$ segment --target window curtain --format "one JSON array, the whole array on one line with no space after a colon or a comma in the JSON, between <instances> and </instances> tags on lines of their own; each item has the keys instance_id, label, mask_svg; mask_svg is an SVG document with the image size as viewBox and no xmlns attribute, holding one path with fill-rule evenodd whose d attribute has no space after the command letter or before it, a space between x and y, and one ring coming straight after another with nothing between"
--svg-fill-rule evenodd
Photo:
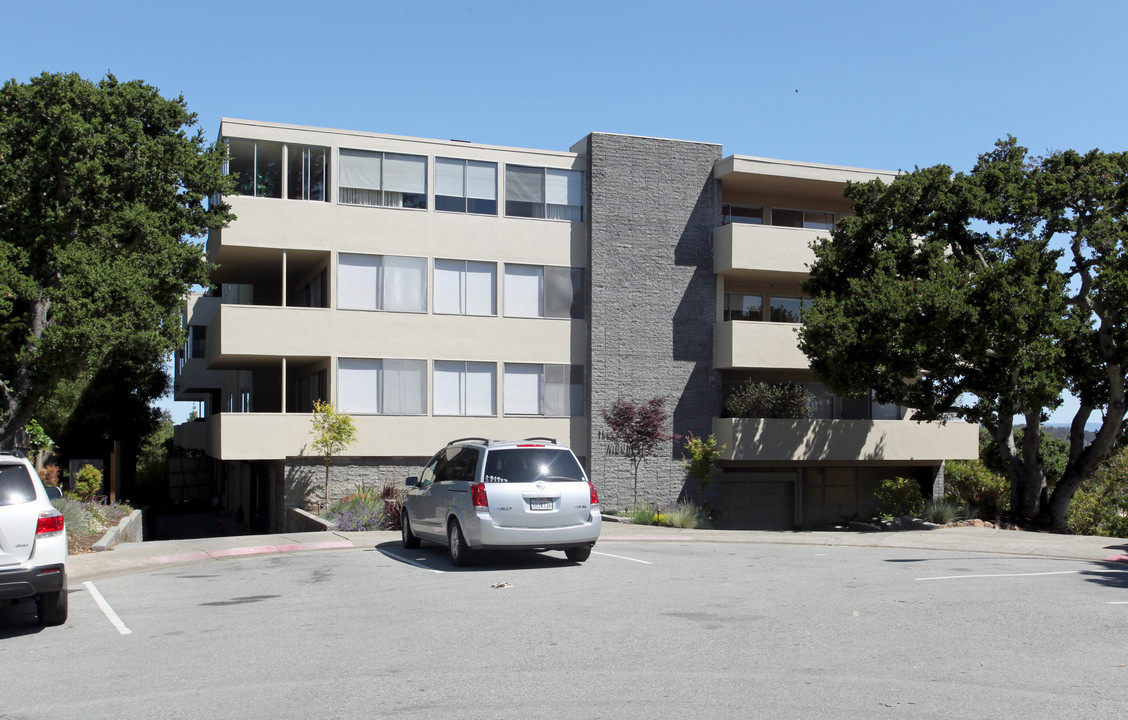
<instances>
[{"instance_id":1,"label":"window curtain","mask_svg":"<svg viewBox=\"0 0 1128 720\"><path fill-rule=\"evenodd\" d=\"M414 312L425 312L427 308L426 301L426 259L395 256L383 256L383 309L387 311Z\"/></svg>"},{"instance_id":2,"label":"window curtain","mask_svg":"<svg viewBox=\"0 0 1128 720\"><path fill-rule=\"evenodd\" d=\"M435 195L458 197L465 197L465 161L442 158L436 158L435 165Z\"/></svg>"},{"instance_id":3,"label":"window curtain","mask_svg":"<svg viewBox=\"0 0 1128 720\"><path fill-rule=\"evenodd\" d=\"M421 415L426 413L426 360L400 360L384 359L383 364L383 379L382 388L383 402L382 413L390 415Z\"/></svg>"},{"instance_id":4,"label":"window curtain","mask_svg":"<svg viewBox=\"0 0 1128 720\"><path fill-rule=\"evenodd\" d=\"M380 413L380 396L382 361L377 359L340 358L338 362L337 395L337 405L342 411L350 413Z\"/></svg>"},{"instance_id":5,"label":"window curtain","mask_svg":"<svg viewBox=\"0 0 1128 720\"><path fill-rule=\"evenodd\" d=\"M387 153L384 158L384 190L408 194L426 194L426 158L422 156L407 155Z\"/></svg>"},{"instance_id":6,"label":"window curtain","mask_svg":"<svg viewBox=\"0 0 1128 720\"><path fill-rule=\"evenodd\" d=\"M543 317L544 313L543 301L544 291L544 268L539 266L511 265L506 264L505 269L505 288L504 307L506 316L515 317Z\"/></svg>"},{"instance_id":7,"label":"window curtain","mask_svg":"<svg viewBox=\"0 0 1128 720\"><path fill-rule=\"evenodd\" d=\"M464 293L463 285L466 265L465 261L443 260L436 259L434 267L434 312L445 314L465 314L465 309L463 301Z\"/></svg>"},{"instance_id":8,"label":"window curtain","mask_svg":"<svg viewBox=\"0 0 1128 720\"><path fill-rule=\"evenodd\" d=\"M526 364L506 364L504 368L504 414L523 415L542 415L541 398L541 388L543 381L543 366Z\"/></svg>"},{"instance_id":9,"label":"window curtain","mask_svg":"<svg viewBox=\"0 0 1128 720\"><path fill-rule=\"evenodd\" d=\"M339 309L376 310L378 306L380 269L382 264L381 256L371 255L345 254L338 255L338 298L337 305Z\"/></svg>"},{"instance_id":10,"label":"window curtain","mask_svg":"<svg viewBox=\"0 0 1128 720\"><path fill-rule=\"evenodd\" d=\"M492 363L483 363L467 362L466 367L464 388L465 392L463 408L465 415L482 416L496 416L496 365Z\"/></svg>"},{"instance_id":11,"label":"window curtain","mask_svg":"<svg viewBox=\"0 0 1128 720\"><path fill-rule=\"evenodd\" d=\"M470 198L492 200L497 200L497 165L493 163L473 161L468 161L466 171L466 196Z\"/></svg>"},{"instance_id":12,"label":"window curtain","mask_svg":"<svg viewBox=\"0 0 1128 720\"><path fill-rule=\"evenodd\" d=\"M438 415L460 415L462 406L462 381L465 362L441 361L436 360L433 364L433 414Z\"/></svg>"},{"instance_id":13,"label":"window curtain","mask_svg":"<svg viewBox=\"0 0 1128 720\"><path fill-rule=\"evenodd\" d=\"M496 264L485 262L466 262L465 296L465 313L471 315L496 315Z\"/></svg>"},{"instance_id":14,"label":"window curtain","mask_svg":"<svg viewBox=\"0 0 1128 720\"><path fill-rule=\"evenodd\" d=\"M544 204L543 169L506 165L506 186L507 200L540 204Z\"/></svg>"},{"instance_id":15,"label":"window curtain","mask_svg":"<svg viewBox=\"0 0 1128 720\"><path fill-rule=\"evenodd\" d=\"M382 153L347 149L341 148L339 154L338 185L343 188L353 188L373 190L381 190Z\"/></svg>"}]
</instances>

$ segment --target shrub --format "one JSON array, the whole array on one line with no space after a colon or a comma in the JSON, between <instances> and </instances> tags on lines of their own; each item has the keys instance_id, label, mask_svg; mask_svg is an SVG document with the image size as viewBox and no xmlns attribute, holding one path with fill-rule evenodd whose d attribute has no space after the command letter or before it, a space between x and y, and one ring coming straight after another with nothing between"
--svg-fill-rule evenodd
<instances>
[{"instance_id":1,"label":"shrub","mask_svg":"<svg viewBox=\"0 0 1128 720\"><path fill-rule=\"evenodd\" d=\"M77 473L75 479L75 494L81 499L86 501L90 500L99 493L102 487L103 475L101 471L91 464L86 464Z\"/></svg>"},{"instance_id":2,"label":"shrub","mask_svg":"<svg viewBox=\"0 0 1128 720\"><path fill-rule=\"evenodd\" d=\"M1089 480L1085 482L1072 499L1067 511L1067 524L1072 533L1122 538L1128 536L1128 449L1122 449L1101 465Z\"/></svg>"},{"instance_id":3,"label":"shrub","mask_svg":"<svg viewBox=\"0 0 1128 720\"><path fill-rule=\"evenodd\" d=\"M627 510L627 515L635 524L646 525L653 525L657 524L657 513L654 508L644 503L636 503Z\"/></svg>"},{"instance_id":4,"label":"shrub","mask_svg":"<svg viewBox=\"0 0 1128 720\"><path fill-rule=\"evenodd\" d=\"M717 447L715 435L711 434L706 438L700 438L691 433L686 436L685 447L688 457L683 454L683 460L687 473L697 480L698 488L703 492L709 488L712 479L721 471L716 464L726 446Z\"/></svg>"},{"instance_id":5,"label":"shrub","mask_svg":"<svg viewBox=\"0 0 1128 720\"><path fill-rule=\"evenodd\" d=\"M949 497L929 499L925 504L922 517L930 522L942 525L950 523L962 518L963 514L963 507L954 499Z\"/></svg>"},{"instance_id":6,"label":"shrub","mask_svg":"<svg viewBox=\"0 0 1128 720\"><path fill-rule=\"evenodd\" d=\"M692 502L682 502L667 511L659 513L659 522L664 525L681 528L705 528L711 525L707 514L704 509Z\"/></svg>"},{"instance_id":7,"label":"shrub","mask_svg":"<svg viewBox=\"0 0 1128 720\"><path fill-rule=\"evenodd\" d=\"M994 520L1009 507L1010 484L1006 477L989 469L980 460L953 460L945 463L945 496L968 508L968 513L984 519Z\"/></svg>"},{"instance_id":8,"label":"shrub","mask_svg":"<svg viewBox=\"0 0 1128 720\"><path fill-rule=\"evenodd\" d=\"M67 537L68 551L72 554L79 554L89 552L94 544L101 538L110 527L115 525L134 509L125 503L107 504L81 501L72 496L52 500L52 505L63 514Z\"/></svg>"},{"instance_id":9,"label":"shrub","mask_svg":"<svg viewBox=\"0 0 1128 720\"><path fill-rule=\"evenodd\" d=\"M915 479L898 477L884 480L881 485L875 492L879 513L896 517L907 515L918 515L924 507L924 501L919 484Z\"/></svg>"},{"instance_id":10,"label":"shrub","mask_svg":"<svg viewBox=\"0 0 1128 720\"><path fill-rule=\"evenodd\" d=\"M725 411L727 416L735 418L810 418L812 395L802 385L791 383L771 384L749 380L732 389L725 401Z\"/></svg>"},{"instance_id":11,"label":"shrub","mask_svg":"<svg viewBox=\"0 0 1128 720\"><path fill-rule=\"evenodd\" d=\"M402 489L395 484L389 483L378 491L362 482L357 487L352 494L334 502L321 517L336 523L339 529L347 531L396 530L400 529L400 509L402 505Z\"/></svg>"},{"instance_id":12,"label":"shrub","mask_svg":"<svg viewBox=\"0 0 1128 720\"><path fill-rule=\"evenodd\" d=\"M55 464L48 464L41 470L38 473L43 484L49 486L55 486L59 485L60 474L58 466Z\"/></svg>"}]
</instances>

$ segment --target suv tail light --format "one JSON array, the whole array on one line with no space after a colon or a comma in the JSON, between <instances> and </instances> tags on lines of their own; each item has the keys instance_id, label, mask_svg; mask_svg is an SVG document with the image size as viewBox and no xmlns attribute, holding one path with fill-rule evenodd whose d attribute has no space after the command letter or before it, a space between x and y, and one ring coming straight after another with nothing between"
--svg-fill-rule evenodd
<instances>
[{"instance_id":1,"label":"suv tail light","mask_svg":"<svg viewBox=\"0 0 1128 720\"><path fill-rule=\"evenodd\" d=\"M57 535L64 532L64 516L56 510L41 512L37 522L36 534L36 538Z\"/></svg>"},{"instance_id":2,"label":"suv tail light","mask_svg":"<svg viewBox=\"0 0 1128 720\"><path fill-rule=\"evenodd\" d=\"M488 511L488 501L484 482L478 482L471 485L471 497L475 510L484 510Z\"/></svg>"},{"instance_id":3,"label":"suv tail light","mask_svg":"<svg viewBox=\"0 0 1128 720\"><path fill-rule=\"evenodd\" d=\"M590 506L593 508L597 508L599 505L599 499L597 491L593 484L589 479L588 483L590 492Z\"/></svg>"}]
</instances>

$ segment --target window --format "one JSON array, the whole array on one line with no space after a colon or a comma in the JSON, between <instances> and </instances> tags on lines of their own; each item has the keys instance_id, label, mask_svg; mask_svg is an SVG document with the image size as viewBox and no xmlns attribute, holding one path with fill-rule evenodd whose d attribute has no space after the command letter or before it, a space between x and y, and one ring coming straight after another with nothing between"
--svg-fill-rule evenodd
<instances>
[{"instance_id":1,"label":"window","mask_svg":"<svg viewBox=\"0 0 1128 720\"><path fill-rule=\"evenodd\" d=\"M427 312L427 264L425 258L350 254L341 253L338 257L338 309L377 310L399 312Z\"/></svg>"},{"instance_id":2,"label":"window","mask_svg":"<svg viewBox=\"0 0 1128 720\"><path fill-rule=\"evenodd\" d=\"M509 317L536 317L584 319L583 269L552 266L505 265L505 283L504 314Z\"/></svg>"},{"instance_id":3,"label":"window","mask_svg":"<svg viewBox=\"0 0 1128 720\"><path fill-rule=\"evenodd\" d=\"M772 208L771 215L771 225L779 226L825 230L832 230L834 226L834 214L830 212L818 211Z\"/></svg>"},{"instance_id":4,"label":"window","mask_svg":"<svg viewBox=\"0 0 1128 720\"><path fill-rule=\"evenodd\" d=\"M497 215L497 163L462 160L445 158L435 158L435 209L442 211L493 215Z\"/></svg>"},{"instance_id":5,"label":"window","mask_svg":"<svg viewBox=\"0 0 1128 720\"><path fill-rule=\"evenodd\" d=\"M433 415L444 415L496 416L496 367L494 363L450 361L435 360L434 365L433 382L434 402Z\"/></svg>"},{"instance_id":6,"label":"window","mask_svg":"<svg viewBox=\"0 0 1128 720\"><path fill-rule=\"evenodd\" d=\"M188 327L189 341L189 350L188 357L194 359L206 358L206 336L207 326L191 325Z\"/></svg>"},{"instance_id":7,"label":"window","mask_svg":"<svg viewBox=\"0 0 1128 720\"><path fill-rule=\"evenodd\" d=\"M733 320L746 321L759 321L763 319L763 301L761 295L741 293L726 293L725 297L724 320L729 321Z\"/></svg>"},{"instance_id":8,"label":"window","mask_svg":"<svg viewBox=\"0 0 1128 720\"><path fill-rule=\"evenodd\" d=\"M420 475L420 483L462 481L472 482L475 478L478 461L480 454L478 448L453 446L446 448L438 453L428 464Z\"/></svg>"},{"instance_id":9,"label":"window","mask_svg":"<svg viewBox=\"0 0 1128 720\"><path fill-rule=\"evenodd\" d=\"M884 404L876 401L871 391L859 398L847 398L834 395L826 385L821 383L802 383L812 396L811 409L811 417L817 419L891 420L902 420L902 407L896 404Z\"/></svg>"},{"instance_id":10,"label":"window","mask_svg":"<svg viewBox=\"0 0 1128 720\"><path fill-rule=\"evenodd\" d=\"M322 370L298 378L294 383L293 392L290 402L289 410L293 412L304 413L312 412L316 400L327 400L326 387L326 371Z\"/></svg>"},{"instance_id":11,"label":"window","mask_svg":"<svg viewBox=\"0 0 1128 720\"><path fill-rule=\"evenodd\" d=\"M584 222L583 175L581 171L506 165L506 216L540 218Z\"/></svg>"},{"instance_id":12,"label":"window","mask_svg":"<svg viewBox=\"0 0 1128 720\"><path fill-rule=\"evenodd\" d=\"M575 417L584 415L584 369L582 365L552 365L507 363L504 367L504 414L509 415L536 415L550 417Z\"/></svg>"},{"instance_id":13,"label":"window","mask_svg":"<svg viewBox=\"0 0 1128 720\"><path fill-rule=\"evenodd\" d=\"M802 299L798 297L782 297L772 296L770 307L770 321L775 322L800 323L800 312L802 304Z\"/></svg>"},{"instance_id":14,"label":"window","mask_svg":"<svg viewBox=\"0 0 1128 720\"><path fill-rule=\"evenodd\" d=\"M276 142L236 139L228 139L228 173L236 177L235 194L258 197L282 198L283 184L283 144Z\"/></svg>"},{"instance_id":15,"label":"window","mask_svg":"<svg viewBox=\"0 0 1128 720\"><path fill-rule=\"evenodd\" d=\"M448 314L481 315L496 315L496 278L497 268L495 263L454 260L436 260L434 270L434 312Z\"/></svg>"},{"instance_id":16,"label":"window","mask_svg":"<svg viewBox=\"0 0 1128 720\"><path fill-rule=\"evenodd\" d=\"M423 209L427 209L427 190L426 186L427 158L423 156L345 149L339 149L339 202L343 204Z\"/></svg>"},{"instance_id":17,"label":"window","mask_svg":"<svg viewBox=\"0 0 1128 720\"><path fill-rule=\"evenodd\" d=\"M426 413L426 374L427 364L424 360L340 358L338 362L338 405L344 412L362 414L408 415L422 415Z\"/></svg>"},{"instance_id":18,"label":"window","mask_svg":"<svg viewBox=\"0 0 1128 720\"><path fill-rule=\"evenodd\" d=\"M763 207L757 206L748 206L729 204L725 203L722 207L722 224L763 224Z\"/></svg>"},{"instance_id":19,"label":"window","mask_svg":"<svg viewBox=\"0 0 1128 720\"><path fill-rule=\"evenodd\" d=\"M328 201L328 149L324 147L295 145L289 145L288 149L287 166L287 188L286 197L290 199L321 201Z\"/></svg>"}]
</instances>

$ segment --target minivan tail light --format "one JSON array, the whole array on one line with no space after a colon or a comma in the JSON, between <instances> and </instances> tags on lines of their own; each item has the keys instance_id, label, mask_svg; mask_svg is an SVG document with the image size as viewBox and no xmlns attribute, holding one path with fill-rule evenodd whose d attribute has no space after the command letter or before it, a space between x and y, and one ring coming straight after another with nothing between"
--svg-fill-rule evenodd
<instances>
[{"instance_id":1,"label":"minivan tail light","mask_svg":"<svg viewBox=\"0 0 1128 720\"><path fill-rule=\"evenodd\" d=\"M46 537L60 534L64 532L64 518L62 514L57 511L46 511L41 513L38 519L36 531L36 537Z\"/></svg>"},{"instance_id":2,"label":"minivan tail light","mask_svg":"<svg viewBox=\"0 0 1128 720\"><path fill-rule=\"evenodd\" d=\"M595 508L599 506L599 499L597 491L593 484L589 479L588 483L590 492L590 507Z\"/></svg>"},{"instance_id":3,"label":"minivan tail light","mask_svg":"<svg viewBox=\"0 0 1128 720\"><path fill-rule=\"evenodd\" d=\"M481 482L476 482L471 487L471 497L475 510L488 510L488 502L485 484Z\"/></svg>"}]
</instances>

